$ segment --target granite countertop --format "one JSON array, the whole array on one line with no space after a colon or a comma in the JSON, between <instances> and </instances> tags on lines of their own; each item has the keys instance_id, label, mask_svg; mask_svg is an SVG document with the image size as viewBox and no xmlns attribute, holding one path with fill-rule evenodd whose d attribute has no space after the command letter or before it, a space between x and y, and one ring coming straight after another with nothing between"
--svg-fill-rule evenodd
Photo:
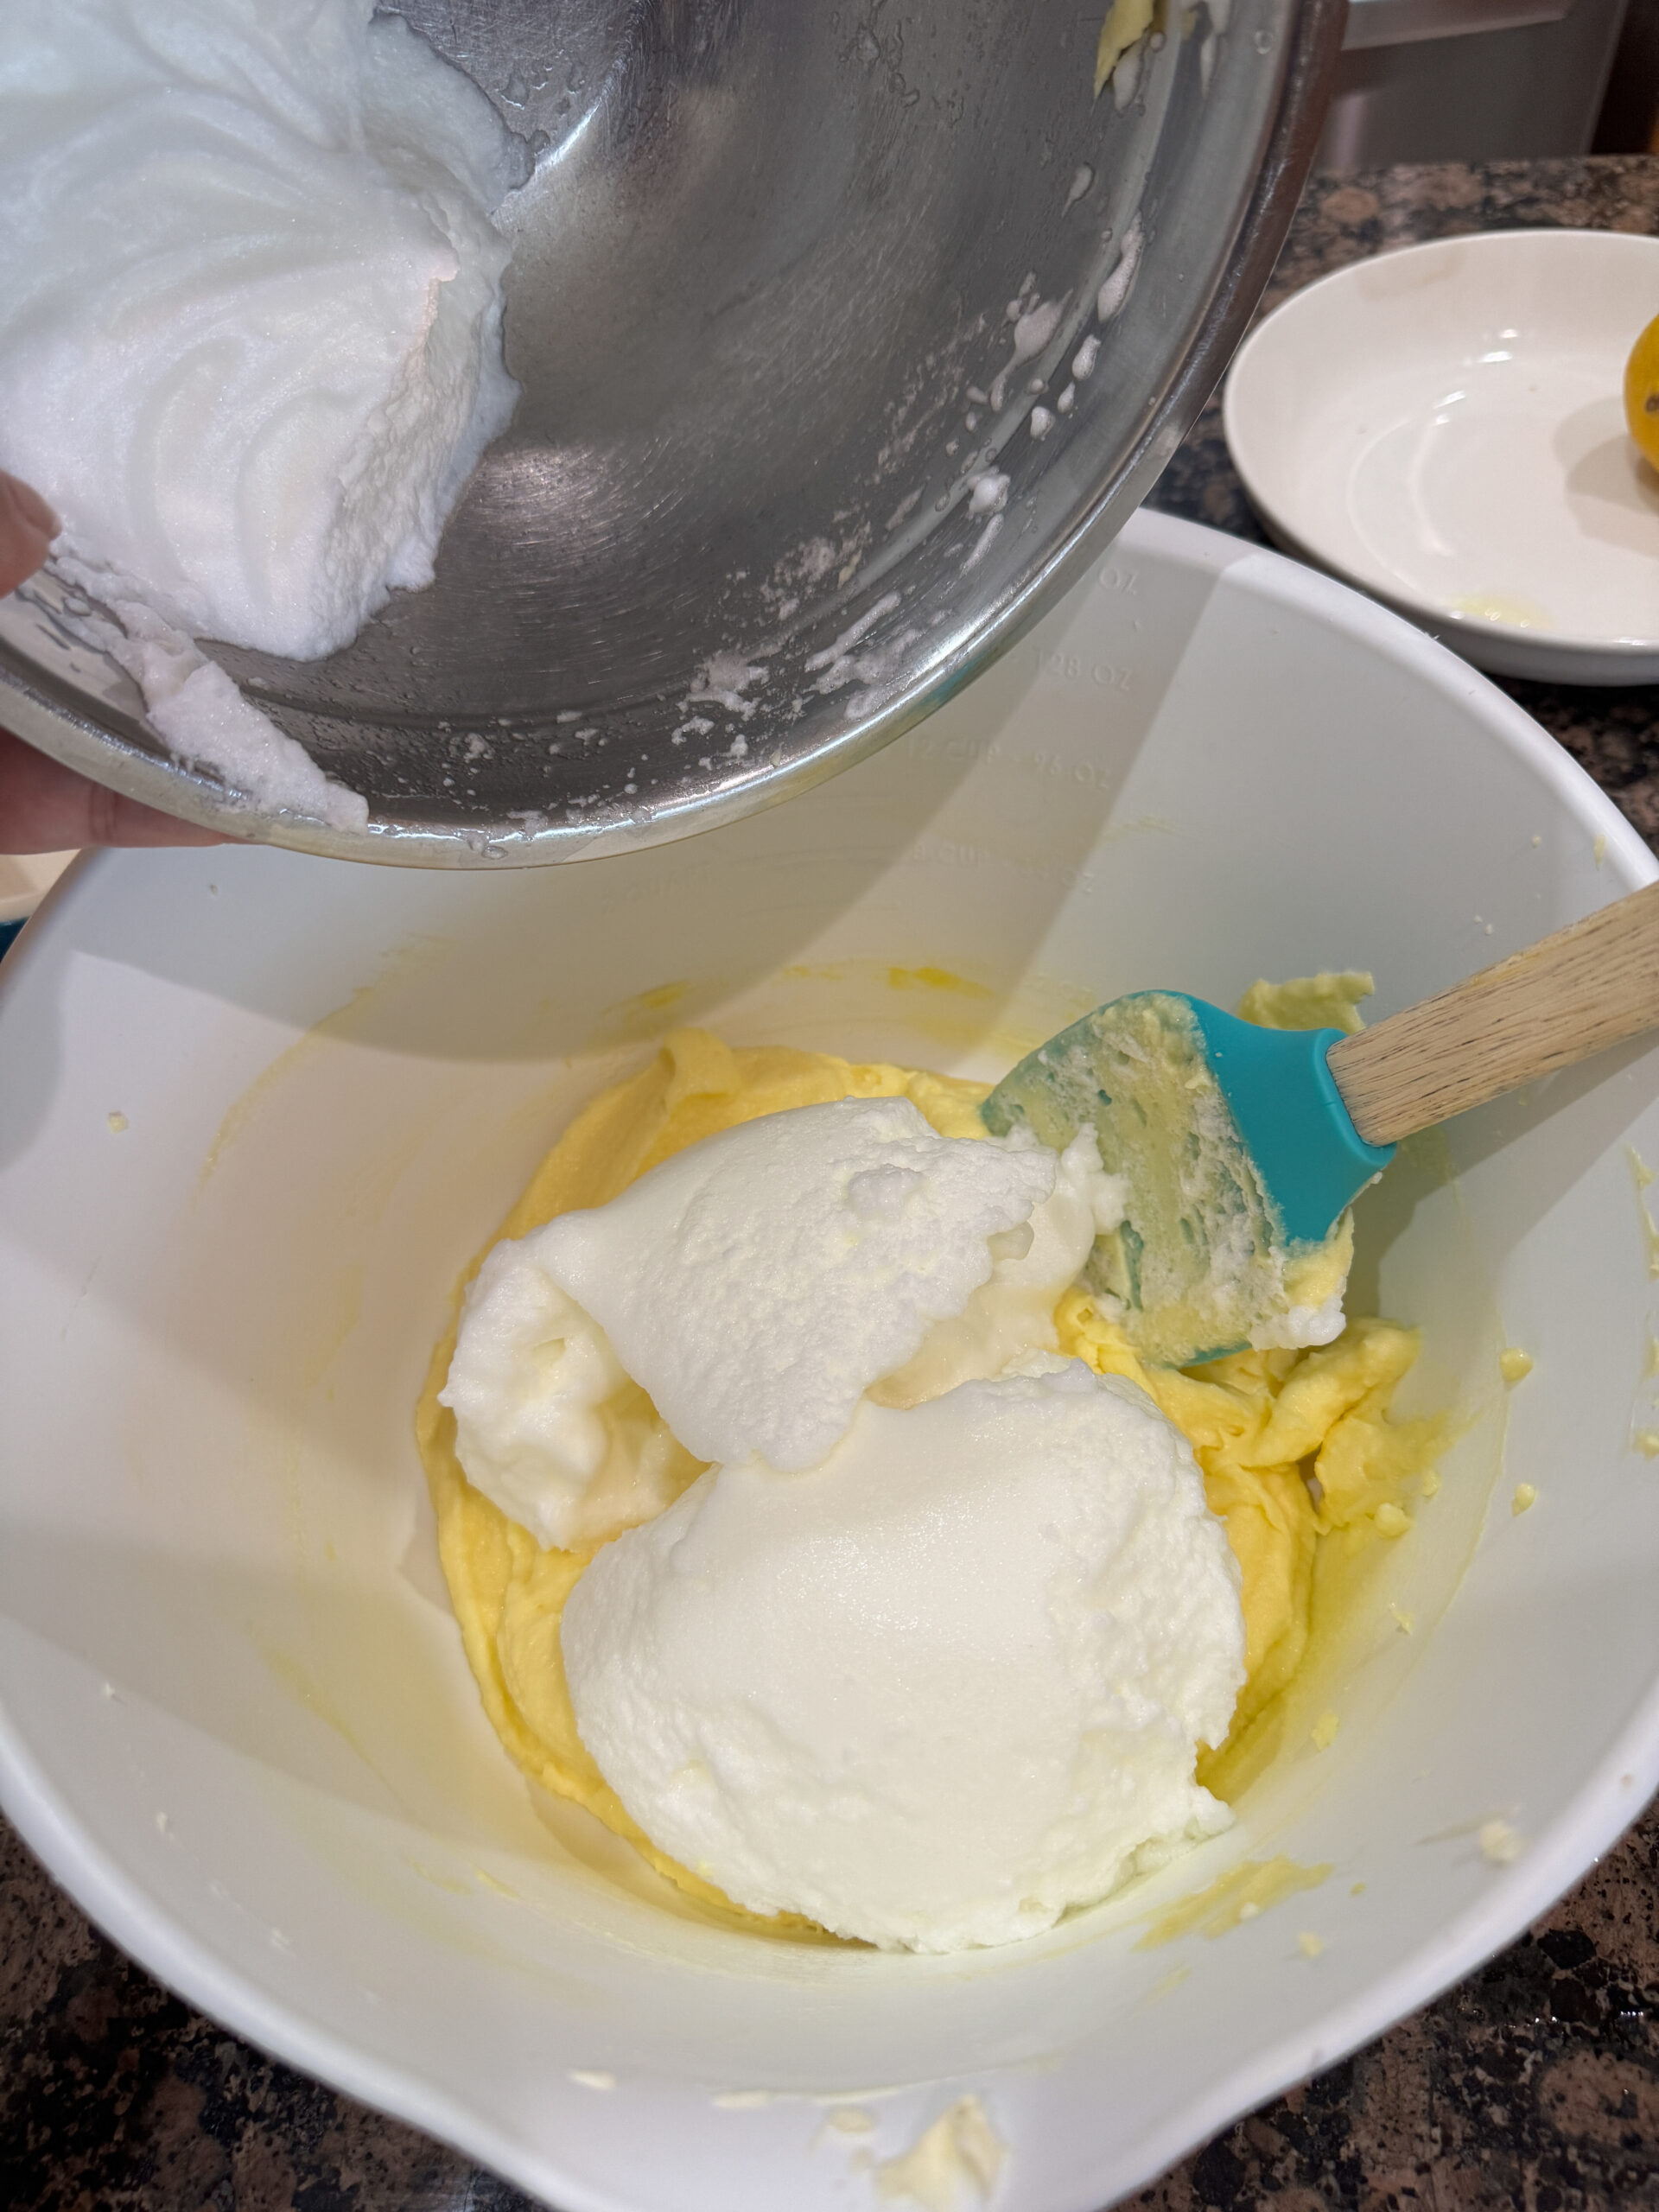
<instances>
[{"instance_id":1,"label":"granite countertop","mask_svg":"<svg viewBox=\"0 0 1659 2212\"><path fill-rule=\"evenodd\" d=\"M1238 2124L1133 2201L1150 2212L1484 2212L1497 2206L1560 2212L1659 2207L1659 1803L1576 1891L1508 1952L1364 2050ZM304 2079L191 2011L103 1940L0 1823L0 2203L12 2212L531 2212L522 2193L418 2134ZM1313 181L1299 212L1267 304L1332 268L1397 244L1493 227L1582 226L1659 233L1659 158L1616 157L1466 168L1447 164ZM1659 850L1659 687L1600 691L1512 681L1504 687L1574 754ZM1254 539L1263 537L1230 467L1213 403L1170 467L1152 504Z\"/></svg>"}]
</instances>

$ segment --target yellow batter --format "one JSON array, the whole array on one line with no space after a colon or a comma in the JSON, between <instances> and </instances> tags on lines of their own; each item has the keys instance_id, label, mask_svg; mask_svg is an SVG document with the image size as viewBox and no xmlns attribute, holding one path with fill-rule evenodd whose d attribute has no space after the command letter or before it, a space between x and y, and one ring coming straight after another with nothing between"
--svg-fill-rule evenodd
<instances>
[{"instance_id":1,"label":"yellow batter","mask_svg":"<svg viewBox=\"0 0 1659 2212\"><path fill-rule=\"evenodd\" d=\"M1190 1371L1145 1367L1084 1291L1072 1290L1055 1314L1061 1351L1138 1382L1191 1442L1242 1569L1248 1675L1227 1742L1200 1758L1199 1778L1224 1796L1249 1772L1251 1739L1306 1653L1321 1539L1351 1548L1408 1526L1399 1500L1446 1441L1440 1421L1391 1421L1389 1402L1417 1353L1417 1332L1371 1319L1352 1321L1339 1341L1319 1351L1242 1353ZM468 1657L490 1719L511 1757L537 1783L587 1808L696 1898L734 1912L720 1892L658 1851L626 1813L579 1738L563 1674L559 1624L566 1598L595 1548L546 1551L467 1482L454 1455L454 1417L437 1402L454 1348L454 1322L435 1349L416 1421L437 1518L442 1560ZM908 1096L942 1135L982 1136L976 1105L987 1085L778 1046L734 1050L702 1031L673 1033L647 1069L592 1101L555 1146L498 1234L518 1238L566 1210L604 1205L652 1166L716 1131L782 1109L849 1097ZM660 1510L702 1472L702 1465L667 1439L645 1394L630 1384L607 1408L613 1434L655 1434ZM1361 978L1332 977L1299 1000L1254 997L1250 1015L1284 1026L1355 1026L1351 1004Z\"/></svg>"}]
</instances>

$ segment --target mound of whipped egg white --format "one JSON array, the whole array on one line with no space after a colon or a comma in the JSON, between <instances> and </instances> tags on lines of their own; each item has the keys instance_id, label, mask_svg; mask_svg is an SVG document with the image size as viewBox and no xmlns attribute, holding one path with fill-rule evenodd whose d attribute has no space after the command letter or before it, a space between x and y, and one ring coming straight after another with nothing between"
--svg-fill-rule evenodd
<instances>
[{"instance_id":1,"label":"mound of whipped egg white","mask_svg":"<svg viewBox=\"0 0 1659 2212\"><path fill-rule=\"evenodd\" d=\"M0 466L36 486L63 518L52 566L94 607L79 624L138 682L150 721L176 754L209 765L248 800L354 828L368 818L365 800L331 780L194 645L199 637L307 660L343 647L396 588L429 584L442 526L484 448L508 423L518 393L502 360L501 283L510 250L491 213L526 174L525 153L478 88L373 0L5 0L0 32Z\"/></svg>"},{"instance_id":2,"label":"mound of whipped egg white","mask_svg":"<svg viewBox=\"0 0 1659 2212\"><path fill-rule=\"evenodd\" d=\"M1002 1141L944 1137L902 1096L794 1108L725 1129L662 1161L605 1205L565 1214L489 1253L468 1291L444 1391L467 1479L544 1546L573 1546L632 1521L596 1552L568 1597L559 1635L580 1737L625 1808L655 1845L752 1912L802 1914L836 1934L941 1953L1030 1936L1231 1818L1193 1777L1198 1745L1224 1740L1245 1669L1239 1570L1185 1438L1135 1383L1058 1357L1052 1313L1100 1234L1122 1219L1123 1186L1102 1171L1092 1131L1057 1154L1022 1130ZM678 1448L710 1464L664 1511L651 1496L651 1453L619 1454L604 1410L627 1382L646 1392Z\"/></svg>"}]
</instances>

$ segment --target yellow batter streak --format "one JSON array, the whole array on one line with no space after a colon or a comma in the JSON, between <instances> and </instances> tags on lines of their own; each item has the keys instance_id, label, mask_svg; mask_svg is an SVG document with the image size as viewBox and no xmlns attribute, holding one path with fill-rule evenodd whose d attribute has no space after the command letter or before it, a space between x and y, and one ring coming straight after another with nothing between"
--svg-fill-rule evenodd
<instances>
[{"instance_id":1,"label":"yellow batter streak","mask_svg":"<svg viewBox=\"0 0 1659 2212\"><path fill-rule=\"evenodd\" d=\"M1417 1333L1376 1319L1354 1320L1337 1344L1314 1351L1246 1352L1191 1370L1146 1368L1083 1290L1070 1292L1055 1314L1061 1351L1139 1382L1191 1442L1242 1569L1248 1676L1226 1744L1200 1758L1199 1778L1224 1796L1249 1773L1251 1735L1300 1664L1307 1645L1320 1539L1352 1547L1407 1525L1399 1501L1445 1444L1442 1422L1390 1421L1389 1402L1417 1353ZM559 1636L563 1604L594 1549L546 1551L468 1483L455 1458L454 1415L437 1402L454 1347L454 1322L435 1349L416 1421L437 1518L442 1560L467 1651L490 1719L513 1760L539 1784L587 1808L694 1897L735 1912L721 1893L656 1849L628 1816L579 1738L565 1681ZM516 1238L565 1211L605 1204L653 1165L716 1131L783 1109L849 1097L908 1096L942 1135L982 1136L976 1105L987 1085L778 1046L734 1050L702 1031L674 1032L648 1068L594 1100L556 1144L498 1234ZM608 1408L613 1433L655 1435L664 1505L702 1472L702 1465L667 1439L645 1395L631 1385ZM1282 1026L1303 1026L1301 1006Z\"/></svg>"}]
</instances>

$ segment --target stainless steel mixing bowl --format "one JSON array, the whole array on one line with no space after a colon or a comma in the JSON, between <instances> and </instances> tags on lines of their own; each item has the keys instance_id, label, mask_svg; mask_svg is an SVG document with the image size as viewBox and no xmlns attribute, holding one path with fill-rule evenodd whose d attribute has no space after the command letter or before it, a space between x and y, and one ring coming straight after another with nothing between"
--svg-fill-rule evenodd
<instances>
[{"instance_id":1,"label":"stainless steel mixing bowl","mask_svg":"<svg viewBox=\"0 0 1659 2212\"><path fill-rule=\"evenodd\" d=\"M237 834L346 857L451 867L531 863L612 853L711 828L807 786L885 744L944 701L1040 612L1142 499L1224 366L1272 267L1319 130L1344 0L1159 0L1157 23L1097 99L1093 73L1103 0L403 0L399 10L482 85L535 157L534 175L500 217L514 238L506 345L524 397L450 522L431 589L398 595L347 650L306 664L217 646L214 654L262 707L372 808L363 833L250 812L149 733L130 680L62 627L57 586L43 578L0 604L0 720L67 763L140 799Z\"/></svg>"}]
</instances>

